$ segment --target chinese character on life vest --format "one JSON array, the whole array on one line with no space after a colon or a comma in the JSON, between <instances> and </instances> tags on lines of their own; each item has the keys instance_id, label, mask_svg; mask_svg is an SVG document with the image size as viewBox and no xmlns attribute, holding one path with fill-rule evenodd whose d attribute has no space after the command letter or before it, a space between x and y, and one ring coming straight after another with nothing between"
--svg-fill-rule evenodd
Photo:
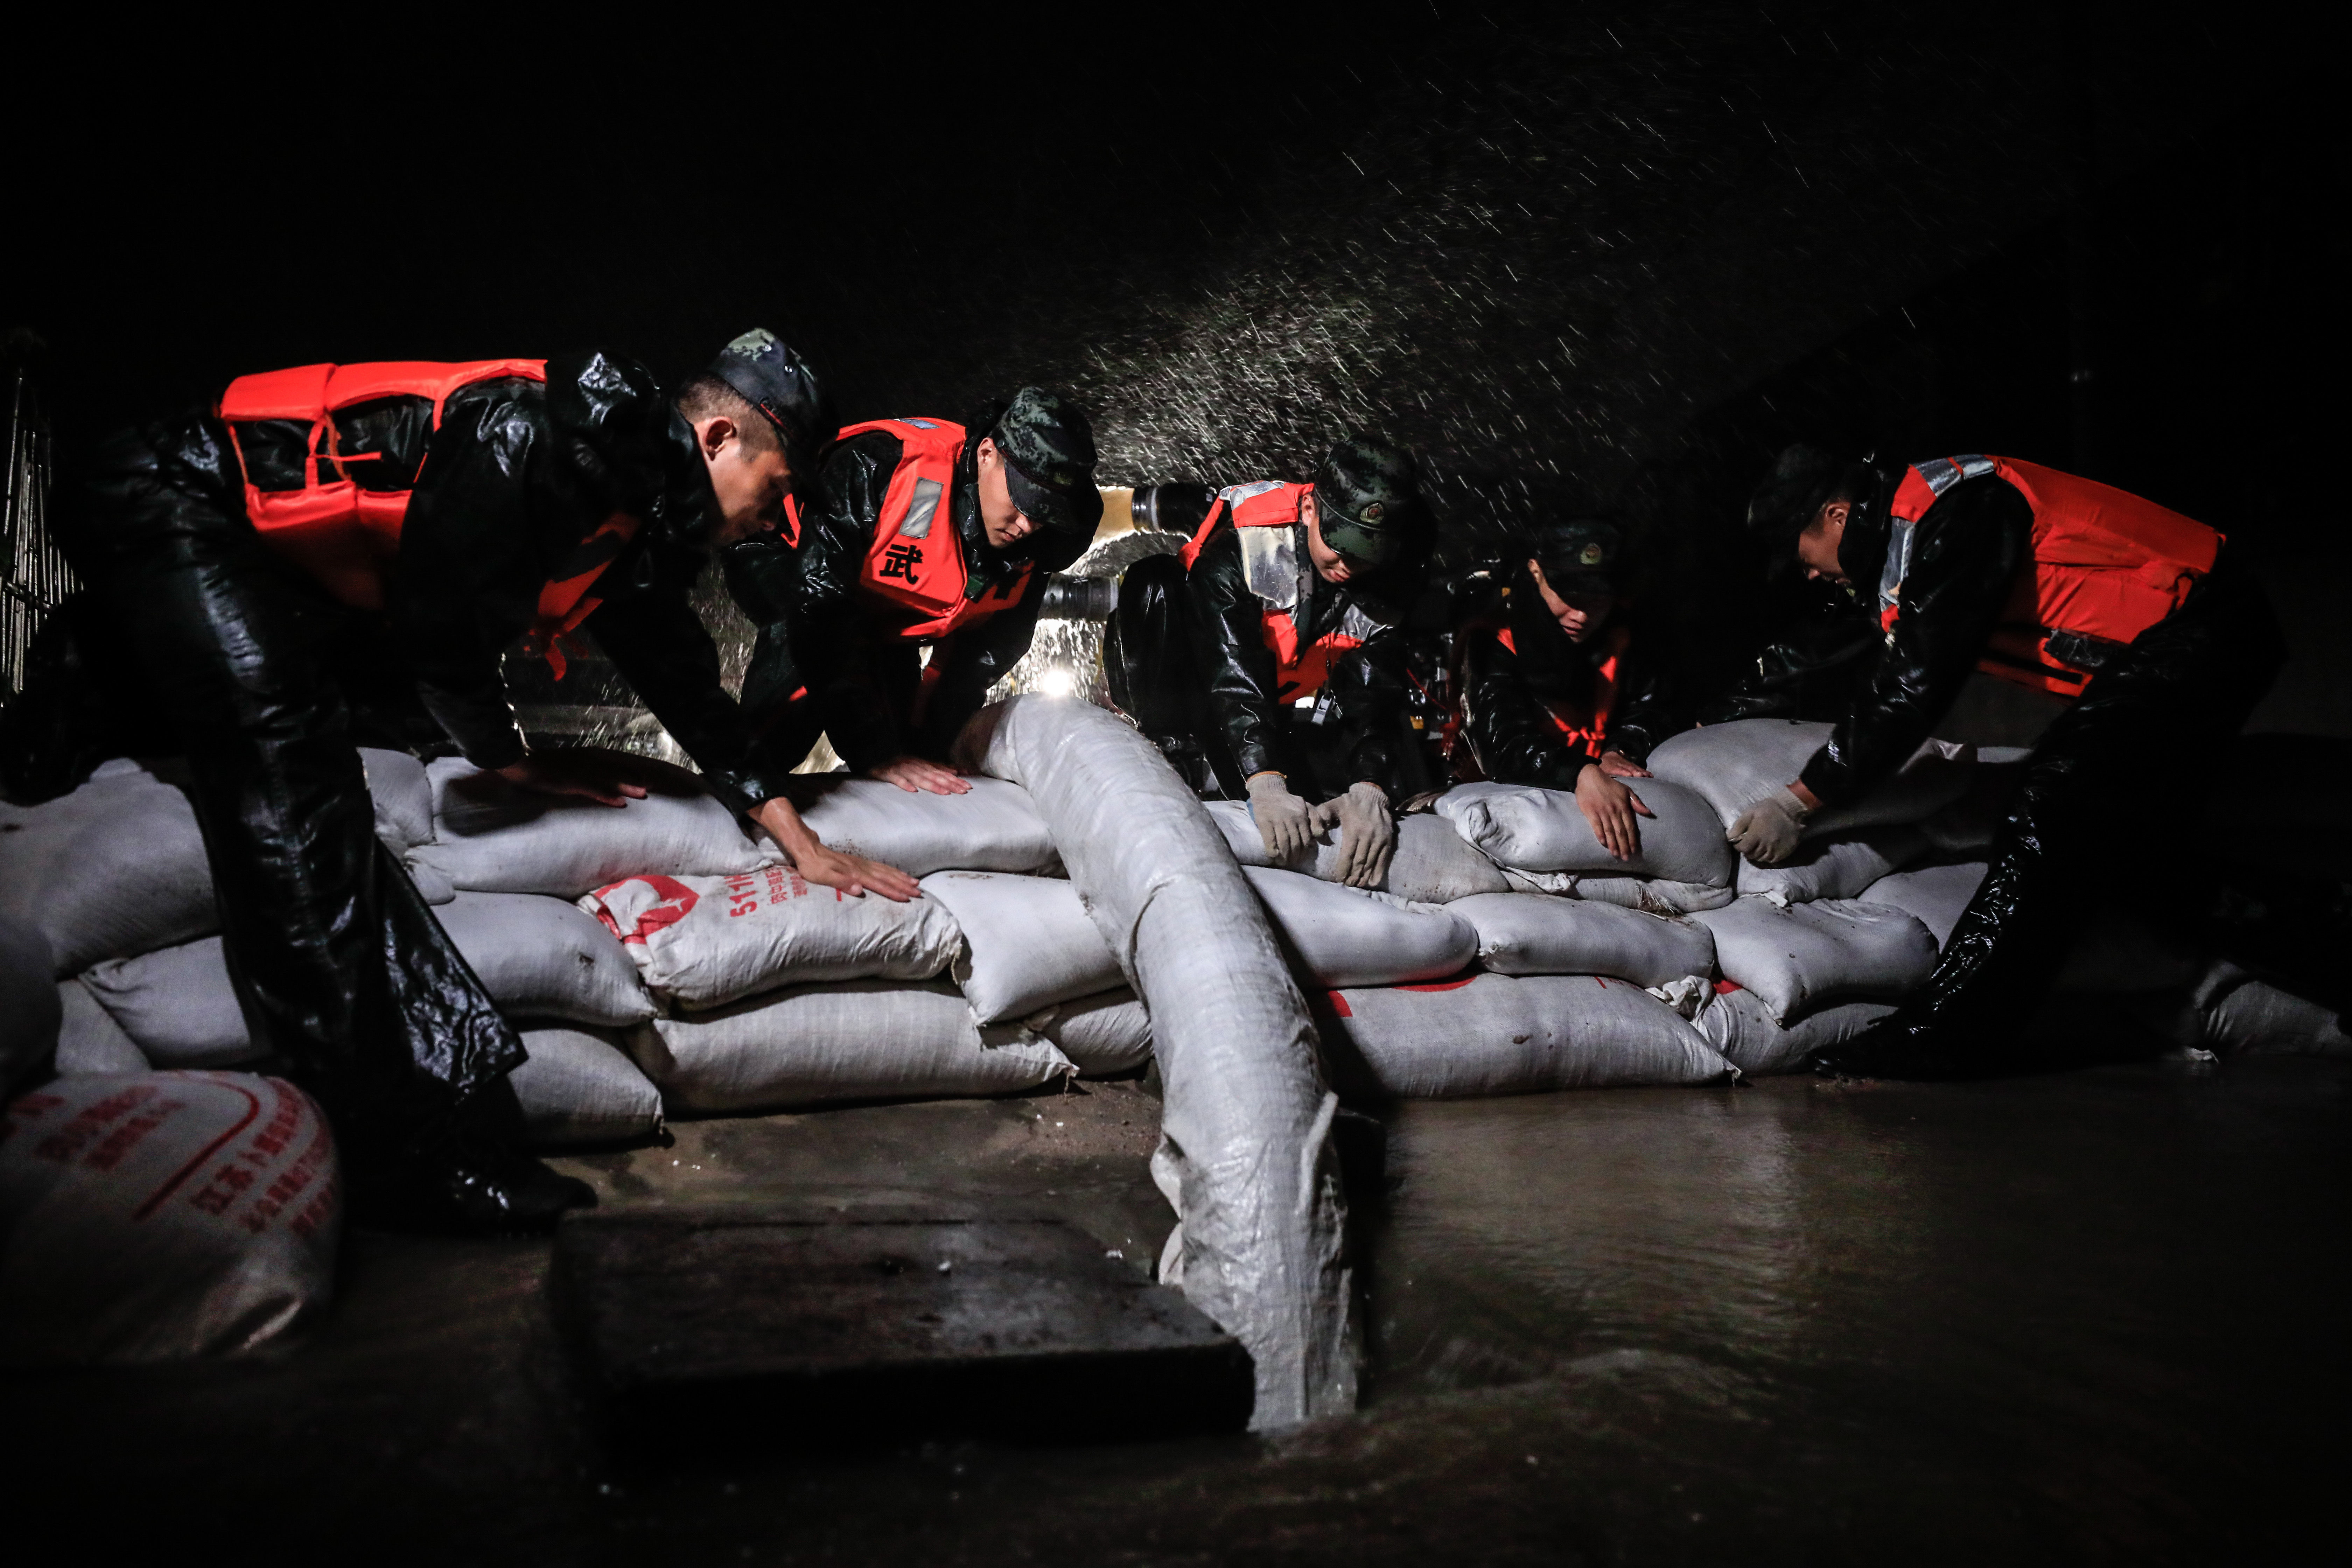
<instances>
[{"instance_id":1,"label":"chinese character on life vest","mask_svg":"<svg viewBox=\"0 0 2352 1568\"><path fill-rule=\"evenodd\" d=\"M921 562L921 550L917 544L891 544L886 548L884 561L878 574L881 579L898 578L911 582L913 577L913 568Z\"/></svg>"}]
</instances>

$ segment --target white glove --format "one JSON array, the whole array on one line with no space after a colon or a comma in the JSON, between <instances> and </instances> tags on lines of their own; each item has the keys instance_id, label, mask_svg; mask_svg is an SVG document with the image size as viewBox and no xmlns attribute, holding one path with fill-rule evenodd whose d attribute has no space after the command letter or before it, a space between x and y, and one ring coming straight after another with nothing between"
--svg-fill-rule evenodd
<instances>
[{"instance_id":1,"label":"white glove","mask_svg":"<svg viewBox=\"0 0 2352 1568\"><path fill-rule=\"evenodd\" d=\"M1376 888L1383 881L1394 850L1397 831L1385 793L1376 784L1368 781L1356 783L1345 794L1316 806L1310 824L1318 834L1336 825L1341 832L1337 867L1339 880L1346 885L1368 889Z\"/></svg>"},{"instance_id":2,"label":"white glove","mask_svg":"<svg viewBox=\"0 0 2352 1568\"><path fill-rule=\"evenodd\" d=\"M1726 836L1738 851L1754 865L1769 867L1786 860L1797 848L1811 808L1785 786L1748 806L1736 820Z\"/></svg>"},{"instance_id":3,"label":"white glove","mask_svg":"<svg viewBox=\"0 0 2352 1568\"><path fill-rule=\"evenodd\" d=\"M1308 804L1291 792L1283 774L1270 771L1252 775L1247 782L1250 810L1269 857L1279 866L1312 852L1313 841Z\"/></svg>"}]
</instances>

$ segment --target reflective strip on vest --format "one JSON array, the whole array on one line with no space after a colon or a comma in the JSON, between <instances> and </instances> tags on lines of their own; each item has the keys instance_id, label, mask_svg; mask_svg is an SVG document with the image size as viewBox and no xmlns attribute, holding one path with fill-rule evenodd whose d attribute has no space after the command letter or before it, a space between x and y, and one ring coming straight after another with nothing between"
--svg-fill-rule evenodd
<instances>
[{"instance_id":1,"label":"reflective strip on vest","mask_svg":"<svg viewBox=\"0 0 2352 1568\"><path fill-rule=\"evenodd\" d=\"M965 444L965 427L946 421L909 418L876 420L842 428L839 441L874 431L888 432L901 441L901 458L888 486L859 579L860 592L894 610L912 613L916 619L894 632L902 640L935 640L1018 605L1034 574L1034 566L975 595L957 530L941 510L952 493L955 468Z\"/></svg>"},{"instance_id":2,"label":"reflective strip on vest","mask_svg":"<svg viewBox=\"0 0 2352 1568\"><path fill-rule=\"evenodd\" d=\"M336 599L360 609L381 610L412 490L362 489L350 471L358 464L381 460L378 453L341 453L334 413L391 397L414 397L430 402L432 428L438 429L446 398L467 384L501 378L544 379L544 361L510 359L465 363L394 362L349 365L316 364L240 377L227 386L215 410L226 426L240 465L248 517L264 540L318 580ZM267 421L299 424L307 428L301 488L264 491L254 482L238 426Z\"/></svg>"},{"instance_id":3,"label":"reflective strip on vest","mask_svg":"<svg viewBox=\"0 0 2352 1568\"><path fill-rule=\"evenodd\" d=\"M1221 522L1230 515L1236 528L1287 526L1299 521L1304 497L1313 486L1265 479L1231 487L1220 492L1190 542L1179 553L1179 559L1188 573Z\"/></svg>"},{"instance_id":4,"label":"reflective strip on vest","mask_svg":"<svg viewBox=\"0 0 2352 1568\"><path fill-rule=\"evenodd\" d=\"M2197 583L2210 572L2225 537L2206 525L2115 488L2012 458L1973 455L1924 461L1905 472L1890 506L1889 541L1877 596L1880 623L1891 645L1902 610L1901 591L1909 568L1915 527L1935 503L1958 483L1995 474L2016 489L2032 509L2032 559L2022 567L1978 667L1987 674L2064 699L2075 698L2110 657L2177 609Z\"/></svg>"},{"instance_id":5,"label":"reflective strip on vest","mask_svg":"<svg viewBox=\"0 0 2352 1568\"><path fill-rule=\"evenodd\" d=\"M1276 661L1276 699L1290 703L1315 696L1328 681L1330 656L1360 647L1381 626L1351 605L1338 626L1302 648L1294 613L1297 603L1297 575L1295 549L1276 546L1244 552L1244 583L1261 603L1261 636ZM1235 529L1286 529L1297 524L1311 485L1264 479L1223 489L1180 558L1188 572L1220 524L1229 519Z\"/></svg>"}]
</instances>

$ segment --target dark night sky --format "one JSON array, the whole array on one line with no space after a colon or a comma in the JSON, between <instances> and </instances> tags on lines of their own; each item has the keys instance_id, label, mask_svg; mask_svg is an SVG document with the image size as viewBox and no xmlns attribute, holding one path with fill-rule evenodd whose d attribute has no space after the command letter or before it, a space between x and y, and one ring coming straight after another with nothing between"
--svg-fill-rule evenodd
<instances>
[{"instance_id":1,"label":"dark night sky","mask_svg":"<svg viewBox=\"0 0 2352 1568\"><path fill-rule=\"evenodd\" d=\"M605 342L678 374L745 324L769 323L806 349L855 415L961 411L972 398L1037 378L1072 386L1096 409L1108 479L1234 479L1301 462L1347 423L1378 425L1423 449L1451 518L1475 529L1545 506L1657 508L1697 462L1745 472L1786 430L1758 410L1792 401L1835 439L2025 444L2128 483L2213 412L2276 443L2294 423L2274 370L2337 328L2310 312L2342 247L2295 193L2322 142L2315 99L2288 87L2317 47L2245 11L2087 13L2075 27L2049 7L1638 5L1498 26L1482 8L1440 2L1328 26L1265 21L1263 8L1082 14L1058 27L1007 11L944 25L918 11L814 35L748 10L708 18L650 12L555 35L509 26L422 34L392 23L144 34L60 52L54 81L11 100L19 186L5 247L5 313L47 336L61 437L207 397L236 373L316 360L480 357ZM2066 213L2080 188L2100 210L2090 296L2121 438L2065 452ZM2175 504L2202 503L2224 480L2176 477Z\"/></svg>"}]
</instances>

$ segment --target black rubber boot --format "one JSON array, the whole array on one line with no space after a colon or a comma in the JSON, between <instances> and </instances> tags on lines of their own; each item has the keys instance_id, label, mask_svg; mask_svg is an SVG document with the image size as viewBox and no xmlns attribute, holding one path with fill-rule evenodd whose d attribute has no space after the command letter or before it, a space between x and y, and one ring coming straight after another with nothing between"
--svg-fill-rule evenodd
<instances>
[{"instance_id":1,"label":"black rubber boot","mask_svg":"<svg viewBox=\"0 0 2352 1568\"><path fill-rule=\"evenodd\" d=\"M583 1182L560 1174L514 1145L521 1122L511 1088L501 1080L390 1154L351 1161L351 1220L362 1227L414 1234L488 1237L545 1235L571 1209L595 1206L595 1192Z\"/></svg>"}]
</instances>

